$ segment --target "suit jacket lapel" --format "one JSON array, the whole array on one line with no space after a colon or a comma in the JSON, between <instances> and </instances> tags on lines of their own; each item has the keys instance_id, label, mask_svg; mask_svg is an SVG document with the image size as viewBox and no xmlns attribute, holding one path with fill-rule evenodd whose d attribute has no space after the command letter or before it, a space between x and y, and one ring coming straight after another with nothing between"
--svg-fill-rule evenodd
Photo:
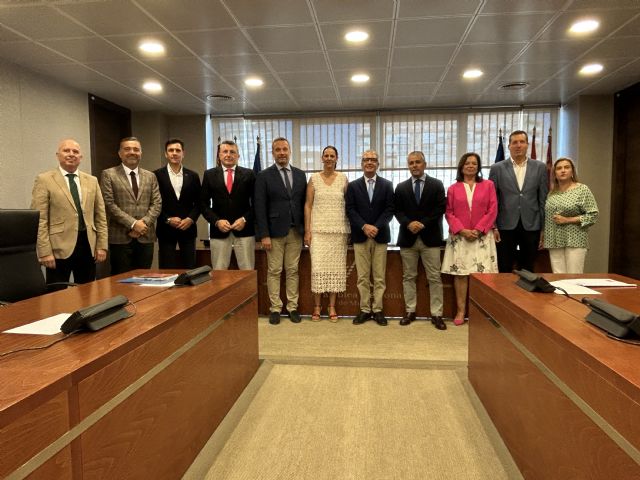
<instances>
[{"instance_id":1,"label":"suit jacket lapel","mask_svg":"<svg viewBox=\"0 0 640 480\"><path fill-rule=\"evenodd\" d=\"M132 187L130 182L122 164L118 170L117 168L117 173L120 180L125 187L125 188L130 194L133 199L137 202L137 199L133 193ZM141 183L142 183L140 179L138 187L140 195ZM138 179L140 176L138 174ZM140 174L140 169L139 172Z\"/></svg>"},{"instance_id":2,"label":"suit jacket lapel","mask_svg":"<svg viewBox=\"0 0 640 480\"><path fill-rule=\"evenodd\" d=\"M516 175L515 174L515 169L511 160L509 159L504 161L508 161L508 162L505 167L506 173L509 177L511 182L512 181L515 185L517 190L518 189L519 191L519 188Z\"/></svg>"},{"instance_id":3,"label":"suit jacket lapel","mask_svg":"<svg viewBox=\"0 0 640 480\"><path fill-rule=\"evenodd\" d=\"M86 203L90 195L89 187L86 176L82 175L79 174L79 178L81 191L81 207L84 213L85 210L86 212Z\"/></svg>"},{"instance_id":4,"label":"suit jacket lapel","mask_svg":"<svg viewBox=\"0 0 640 480\"><path fill-rule=\"evenodd\" d=\"M75 211L76 209L75 202L74 202L69 189L68 182L67 178L63 177L59 170L54 171L53 179L58 186L63 192L65 196L69 202L72 206Z\"/></svg>"}]
</instances>

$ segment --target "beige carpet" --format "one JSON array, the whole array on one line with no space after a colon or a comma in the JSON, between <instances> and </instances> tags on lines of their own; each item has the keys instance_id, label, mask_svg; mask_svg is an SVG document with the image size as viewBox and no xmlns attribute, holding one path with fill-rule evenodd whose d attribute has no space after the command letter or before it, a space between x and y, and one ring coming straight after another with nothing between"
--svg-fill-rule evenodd
<instances>
[{"instance_id":1,"label":"beige carpet","mask_svg":"<svg viewBox=\"0 0 640 480\"><path fill-rule=\"evenodd\" d=\"M274 365L269 375L206 476L207 479L245 480L250 479L407 479L500 479L517 478L512 465L503 465L469 399L458 374L452 370L404 369L353 367Z\"/></svg>"},{"instance_id":2,"label":"beige carpet","mask_svg":"<svg viewBox=\"0 0 640 480\"><path fill-rule=\"evenodd\" d=\"M369 365L374 363L380 366L466 366L467 360L468 334L467 324L457 327L447 321L448 329L444 331L438 331L428 320L420 319L408 326L399 326L399 320L390 320L388 326L382 327L370 321L358 326L352 325L352 318L340 319L335 325L327 320L315 322L305 319L299 324L294 324L284 318L278 326L270 325L266 318L260 318L259 326L260 357L279 363L333 363L354 365L359 363Z\"/></svg>"},{"instance_id":3,"label":"beige carpet","mask_svg":"<svg viewBox=\"0 0 640 480\"><path fill-rule=\"evenodd\" d=\"M466 372L468 327L450 327L442 333L424 320L406 327L400 327L397 320L384 328L370 322L355 327L346 319L335 324L325 321L316 323L305 320L297 325L285 320L278 326L270 326L265 317L259 320L260 354L264 361L255 377L185 475L184 480L377 479L485 479L490 480L522 478L508 452L468 382Z\"/></svg>"}]
</instances>

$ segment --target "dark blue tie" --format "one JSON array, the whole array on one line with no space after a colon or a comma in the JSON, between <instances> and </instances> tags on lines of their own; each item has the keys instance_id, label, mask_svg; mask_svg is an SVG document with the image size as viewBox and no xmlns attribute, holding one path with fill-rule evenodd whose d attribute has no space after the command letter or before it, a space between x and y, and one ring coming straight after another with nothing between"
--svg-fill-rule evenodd
<instances>
[{"instance_id":1,"label":"dark blue tie","mask_svg":"<svg viewBox=\"0 0 640 480\"><path fill-rule=\"evenodd\" d=\"M421 193L420 190L420 182L422 181L421 179L417 179L414 183L414 191L416 202L418 205L420 202Z\"/></svg>"}]
</instances>

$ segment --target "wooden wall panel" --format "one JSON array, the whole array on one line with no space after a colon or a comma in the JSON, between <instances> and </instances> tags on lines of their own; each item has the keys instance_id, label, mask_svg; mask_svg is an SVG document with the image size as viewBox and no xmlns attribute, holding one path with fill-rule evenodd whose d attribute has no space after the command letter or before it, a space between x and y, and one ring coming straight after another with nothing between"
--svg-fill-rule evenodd
<instances>
[{"instance_id":1,"label":"wooden wall panel","mask_svg":"<svg viewBox=\"0 0 640 480\"><path fill-rule=\"evenodd\" d=\"M40 467L25 478L28 480L64 480L74 478L73 474L71 456L71 448L67 446L51 458Z\"/></svg>"},{"instance_id":2,"label":"wooden wall panel","mask_svg":"<svg viewBox=\"0 0 640 480\"><path fill-rule=\"evenodd\" d=\"M608 480L614 478L640 478L640 466L619 447L531 362L487 319L488 315L472 303L470 310L469 367L469 379L525 478L587 478Z\"/></svg>"},{"instance_id":3,"label":"wooden wall panel","mask_svg":"<svg viewBox=\"0 0 640 480\"><path fill-rule=\"evenodd\" d=\"M35 408L29 414L20 417L0 429L0 477L4 477L26 462L34 455L49 445L68 430L70 424L67 392L62 392L50 400Z\"/></svg>"},{"instance_id":4,"label":"wooden wall panel","mask_svg":"<svg viewBox=\"0 0 640 480\"><path fill-rule=\"evenodd\" d=\"M81 436L84 466L83 479L105 478L176 479L183 474L254 374L258 367L257 303L255 299L236 312L206 337L150 381ZM186 318L185 322L197 320Z\"/></svg>"}]
</instances>

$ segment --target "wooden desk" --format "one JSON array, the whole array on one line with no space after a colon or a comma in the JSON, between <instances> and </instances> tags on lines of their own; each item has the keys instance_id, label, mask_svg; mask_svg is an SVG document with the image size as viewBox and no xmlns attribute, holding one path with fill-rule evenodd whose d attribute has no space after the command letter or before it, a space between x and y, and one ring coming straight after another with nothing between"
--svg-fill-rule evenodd
<instances>
[{"instance_id":1,"label":"wooden desk","mask_svg":"<svg viewBox=\"0 0 640 480\"><path fill-rule=\"evenodd\" d=\"M216 272L213 281L194 287L168 289L116 283L117 279L131 276L132 272L0 308L0 326L3 330L63 311L70 312L117 294L125 294L135 305L136 315L97 332L77 334L45 350L22 352L0 359L0 477L61 478L138 478L171 479L180 478L258 369L256 273L252 272ZM0 334L0 352L49 343L54 337Z\"/></svg>"},{"instance_id":2,"label":"wooden desk","mask_svg":"<svg viewBox=\"0 0 640 480\"><path fill-rule=\"evenodd\" d=\"M546 479L584 478L619 479L640 478L640 346L625 344L608 338L597 328L584 321L589 307L560 295L526 292L515 285L516 276L511 274L472 275L470 291L469 354L469 379L505 442L525 478ZM598 297L632 311L640 312L640 291L635 288L598 289L604 293ZM638 284L637 281L616 275L588 275L594 278L607 277ZM545 275L550 280L570 275Z\"/></svg>"}]
</instances>

